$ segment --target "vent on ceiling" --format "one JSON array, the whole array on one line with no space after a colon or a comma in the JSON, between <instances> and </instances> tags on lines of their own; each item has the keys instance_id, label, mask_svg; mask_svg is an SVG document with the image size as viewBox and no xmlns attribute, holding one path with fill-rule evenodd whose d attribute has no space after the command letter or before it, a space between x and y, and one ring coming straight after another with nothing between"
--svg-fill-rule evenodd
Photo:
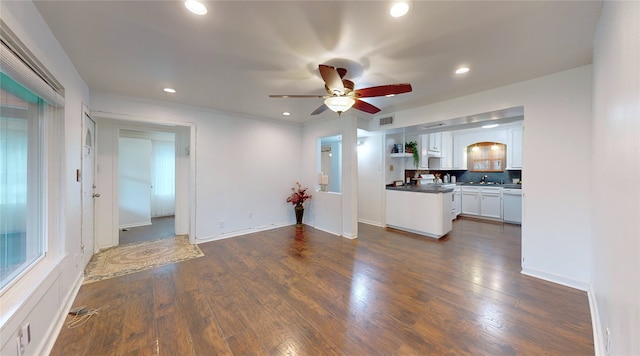
<instances>
[{"instance_id":1,"label":"vent on ceiling","mask_svg":"<svg viewBox=\"0 0 640 356\"><path fill-rule=\"evenodd\" d=\"M393 124L393 116L389 116L389 117L380 118L379 120L379 124L380 126L389 125Z\"/></svg>"}]
</instances>

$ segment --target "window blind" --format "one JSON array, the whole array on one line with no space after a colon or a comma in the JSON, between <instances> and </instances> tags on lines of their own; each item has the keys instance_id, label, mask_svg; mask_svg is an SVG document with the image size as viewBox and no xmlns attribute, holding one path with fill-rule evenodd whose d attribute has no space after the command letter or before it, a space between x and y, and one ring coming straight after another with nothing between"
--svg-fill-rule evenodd
<instances>
[{"instance_id":1,"label":"window blind","mask_svg":"<svg viewBox=\"0 0 640 356\"><path fill-rule=\"evenodd\" d=\"M38 74L34 68L39 66L36 64L30 65L27 56L17 53L16 50L11 48L11 43L16 43L17 39L10 39L6 37L11 33L5 28L3 28L1 33L0 42L0 70L15 81L20 83L27 89L46 101L50 105L56 107L60 107L64 106L64 96L60 94L63 92L62 88L55 88L49 83L58 83L54 78L44 78L46 74Z\"/></svg>"}]
</instances>

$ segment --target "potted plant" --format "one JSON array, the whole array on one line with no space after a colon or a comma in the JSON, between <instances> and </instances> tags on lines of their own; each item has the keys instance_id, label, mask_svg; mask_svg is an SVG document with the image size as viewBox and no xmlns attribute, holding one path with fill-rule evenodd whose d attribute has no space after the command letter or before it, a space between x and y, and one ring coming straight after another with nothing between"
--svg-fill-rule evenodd
<instances>
[{"instance_id":1,"label":"potted plant","mask_svg":"<svg viewBox=\"0 0 640 356\"><path fill-rule=\"evenodd\" d=\"M297 187L291 187L292 192L290 196L285 200L289 203L291 203L296 207L294 207L296 218L296 227L302 227L302 221L304 210L303 203L307 200L312 198L312 195L305 193L309 188L303 188L299 182L296 182Z\"/></svg>"},{"instance_id":2,"label":"potted plant","mask_svg":"<svg viewBox=\"0 0 640 356\"><path fill-rule=\"evenodd\" d=\"M417 142L415 141L410 141L405 143L405 153L412 153L413 155L413 161L416 168L420 167L419 166L420 160L420 156L418 151Z\"/></svg>"}]
</instances>

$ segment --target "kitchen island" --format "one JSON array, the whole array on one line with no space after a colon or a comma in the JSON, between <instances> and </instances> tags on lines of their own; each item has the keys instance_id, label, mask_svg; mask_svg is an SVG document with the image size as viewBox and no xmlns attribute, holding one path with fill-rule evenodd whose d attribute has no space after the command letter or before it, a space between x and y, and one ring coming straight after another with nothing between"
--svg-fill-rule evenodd
<instances>
[{"instance_id":1,"label":"kitchen island","mask_svg":"<svg viewBox=\"0 0 640 356\"><path fill-rule=\"evenodd\" d=\"M397 187L389 186L386 187L386 226L434 238L440 238L450 232L452 228L451 210L452 206L452 195L453 189L437 185L406 185Z\"/></svg>"}]
</instances>

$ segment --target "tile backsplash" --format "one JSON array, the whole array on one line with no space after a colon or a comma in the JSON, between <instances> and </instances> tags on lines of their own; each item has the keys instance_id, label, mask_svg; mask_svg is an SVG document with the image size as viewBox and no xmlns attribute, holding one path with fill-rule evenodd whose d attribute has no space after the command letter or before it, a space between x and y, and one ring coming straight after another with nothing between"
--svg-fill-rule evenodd
<instances>
[{"instance_id":1,"label":"tile backsplash","mask_svg":"<svg viewBox=\"0 0 640 356\"><path fill-rule=\"evenodd\" d=\"M501 172L474 172L466 170L451 170L443 171L433 170L425 171L421 170L417 173L424 173L437 174L442 176L448 173L452 176L456 177L457 182L480 182L483 176L487 175L486 181L491 182L506 183L504 184L512 183L513 179L522 180L522 170L508 170ZM405 176L413 177L416 171L417 170L407 170Z\"/></svg>"},{"instance_id":2,"label":"tile backsplash","mask_svg":"<svg viewBox=\"0 0 640 356\"><path fill-rule=\"evenodd\" d=\"M483 172L461 171L449 172L456 175L457 181L466 182L480 182L483 176L488 176L486 179L487 182L512 183L512 180L515 179L522 180L522 175L521 170L509 170L502 172Z\"/></svg>"}]
</instances>

